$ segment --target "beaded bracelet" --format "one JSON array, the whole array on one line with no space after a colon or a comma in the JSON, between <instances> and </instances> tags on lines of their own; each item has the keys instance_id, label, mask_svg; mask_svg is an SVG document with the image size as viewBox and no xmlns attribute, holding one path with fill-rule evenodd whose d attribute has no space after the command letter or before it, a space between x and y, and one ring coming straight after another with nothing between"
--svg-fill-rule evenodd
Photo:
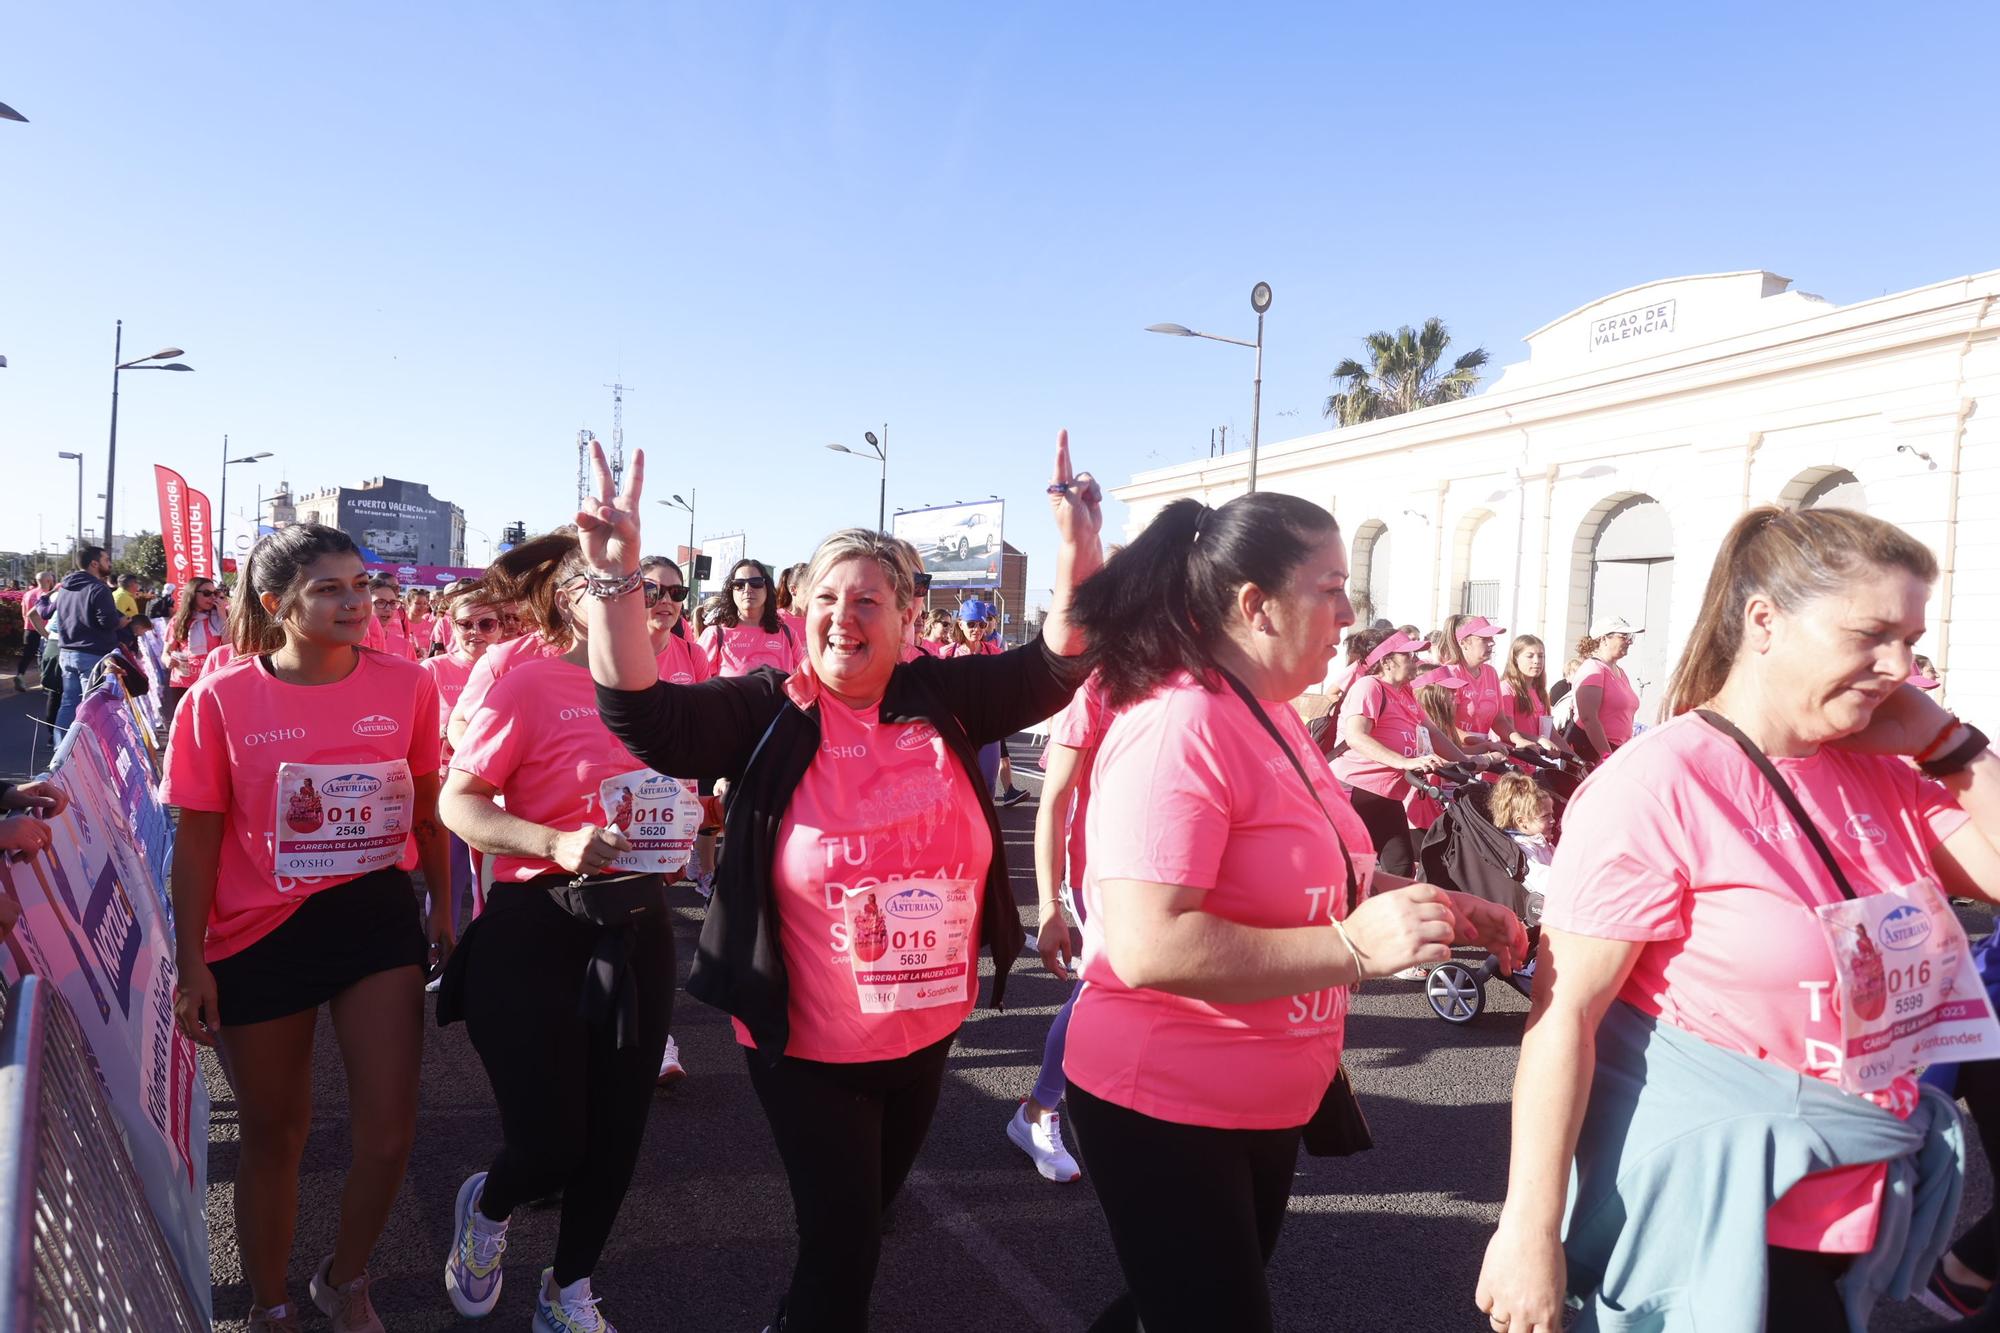
<instances>
[{"instance_id":1,"label":"beaded bracelet","mask_svg":"<svg viewBox=\"0 0 2000 1333\"><path fill-rule=\"evenodd\" d=\"M1915 754L1913 761L1920 765L1932 759L1936 753L1962 724L1955 714L1948 713L1946 722L1942 728L1927 745Z\"/></svg>"},{"instance_id":2,"label":"beaded bracelet","mask_svg":"<svg viewBox=\"0 0 2000 1333\"><path fill-rule=\"evenodd\" d=\"M636 570L621 577L613 578L591 575L586 577L586 587L591 596L607 600L622 597L638 589L641 583L640 573Z\"/></svg>"}]
</instances>

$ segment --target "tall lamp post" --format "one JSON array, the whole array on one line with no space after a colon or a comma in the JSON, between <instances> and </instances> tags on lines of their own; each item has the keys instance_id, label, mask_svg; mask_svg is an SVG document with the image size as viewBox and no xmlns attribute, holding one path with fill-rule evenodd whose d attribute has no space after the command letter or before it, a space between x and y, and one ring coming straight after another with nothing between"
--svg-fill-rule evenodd
<instances>
[{"instance_id":1,"label":"tall lamp post","mask_svg":"<svg viewBox=\"0 0 2000 1333\"><path fill-rule=\"evenodd\" d=\"M76 515L77 527L76 545L79 550L84 543L82 524L84 497L84 473L83 464L84 456L82 452L59 451L59 458L66 460L74 460L77 464L77 511Z\"/></svg>"},{"instance_id":2,"label":"tall lamp post","mask_svg":"<svg viewBox=\"0 0 2000 1333\"><path fill-rule=\"evenodd\" d=\"M689 596L691 601L699 599L699 553L695 546L695 512L693 502L696 492L691 486L689 499L684 499L677 494L657 502L668 507L683 509L689 516L688 569L683 572L690 589Z\"/></svg>"},{"instance_id":3,"label":"tall lamp post","mask_svg":"<svg viewBox=\"0 0 2000 1333\"><path fill-rule=\"evenodd\" d=\"M878 531L886 532L886 472L887 462L886 443L889 429L885 422L880 439L871 431L864 431L864 439L871 448L870 452L855 450L843 444L831 443L825 445L829 450L879 460L881 467L881 478L878 505Z\"/></svg>"},{"instance_id":4,"label":"tall lamp post","mask_svg":"<svg viewBox=\"0 0 2000 1333\"><path fill-rule=\"evenodd\" d=\"M1268 283L1257 282L1251 294L1251 306L1257 317L1257 334L1253 342L1193 330L1178 324L1164 323L1148 326L1146 331L1182 337L1198 337L1255 349L1255 366L1253 384L1253 413L1248 470L1248 490L1253 493L1257 490L1257 478L1261 408L1261 371L1264 318L1272 302L1272 289Z\"/></svg>"},{"instance_id":5,"label":"tall lamp post","mask_svg":"<svg viewBox=\"0 0 2000 1333\"><path fill-rule=\"evenodd\" d=\"M273 456L269 451L251 454L236 458L229 458L228 434L223 434L222 475L217 517L216 558L216 567L219 584L222 571L222 561L226 558L228 549L226 542L226 506L228 466L254 463Z\"/></svg>"},{"instance_id":6,"label":"tall lamp post","mask_svg":"<svg viewBox=\"0 0 2000 1333\"><path fill-rule=\"evenodd\" d=\"M181 372L193 371L193 367L174 360L165 364L153 364L184 355L183 350L177 347L166 347L148 356L128 362L122 360L122 320L118 320L114 345L114 371L107 467L104 526L107 550L111 545L111 534L113 530L113 496L115 492L116 447L118 416L119 374L126 370L163 370Z\"/></svg>"}]
</instances>

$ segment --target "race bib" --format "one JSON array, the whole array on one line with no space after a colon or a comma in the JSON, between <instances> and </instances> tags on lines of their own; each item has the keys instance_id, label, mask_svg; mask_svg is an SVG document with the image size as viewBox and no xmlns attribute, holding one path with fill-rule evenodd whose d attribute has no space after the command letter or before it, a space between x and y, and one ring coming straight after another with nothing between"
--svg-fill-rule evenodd
<instances>
[{"instance_id":1,"label":"race bib","mask_svg":"<svg viewBox=\"0 0 2000 1333\"><path fill-rule=\"evenodd\" d=\"M962 1002L969 998L976 971L970 942L978 907L978 883L971 880L903 880L847 890L842 906L850 940L849 959L860 1011L873 1014L915 1010Z\"/></svg>"},{"instance_id":2,"label":"race bib","mask_svg":"<svg viewBox=\"0 0 2000 1333\"><path fill-rule=\"evenodd\" d=\"M398 863L410 833L414 791L408 761L398 760L383 764L281 764L278 774L274 828L274 872L285 879L362 874Z\"/></svg>"},{"instance_id":3,"label":"race bib","mask_svg":"<svg viewBox=\"0 0 2000 1333\"><path fill-rule=\"evenodd\" d=\"M1958 921L1934 883L1926 878L1892 891L1820 906L1815 910L1836 964L1843 1048L1839 1087L1853 1095L1879 1092L1925 1065L1990 1059L2000 1056L2000 1028Z\"/></svg>"},{"instance_id":4,"label":"race bib","mask_svg":"<svg viewBox=\"0 0 2000 1333\"><path fill-rule=\"evenodd\" d=\"M1415 729L1415 735L1416 755L1435 755L1429 727L1419 724Z\"/></svg>"},{"instance_id":5,"label":"race bib","mask_svg":"<svg viewBox=\"0 0 2000 1333\"><path fill-rule=\"evenodd\" d=\"M598 799L606 818L606 827L621 831L632 847L609 863L613 869L627 872L669 874L678 871L688 862L702 818L702 807L696 783L668 777L648 769L638 769L600 783Z\"/></svg>"},{"instance_id":6,"label":"race bib","mask_svg":"<svg viewBox=\"0 0 2000 1333\"><path fill-rule=\"evenodd\" d=\"M1538 736L1544 742L1552 742L1555 734L1554 718L1548 714L1540 714L1537 718Z\"/></svg>"}]
</instances>

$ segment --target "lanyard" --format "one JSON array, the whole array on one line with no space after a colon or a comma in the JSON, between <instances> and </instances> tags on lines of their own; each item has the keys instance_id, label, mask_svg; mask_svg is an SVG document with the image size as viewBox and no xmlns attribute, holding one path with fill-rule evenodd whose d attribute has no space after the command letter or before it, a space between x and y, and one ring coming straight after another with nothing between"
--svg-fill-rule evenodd
<instances>
[{"instance_id":1,"label":"lanyard","mask_svg":"<svg viewBox=\"0 0 2000 1333\"><path fill-rule=\"evenodd\" d=\"M1799 827L1811 843L1844 897L1852 901L1858 896L1832 854L1819 830L1804 810L1796 795L1761 749L1726 717L1711 709L1696 710L1702 719L1733 739L1774 789Z\"/></svg>"},{"instance_id":2,"label":"lanyard","mask_svg":"<svg viewBox=\"0 0 2000 1333\"><path fill-rule=\"evenodd\" d=\"M1340 837L1339 830L1299 760L1283 739L1275 725L1247 688L1233 674L1216 667L1217 672L1231 687L1291 764L1313 801L1327 820L1343 860L1346 882L1346 897L1342 913L1355 907L1358 888L1356 874L1351 857Z\"/></svg>"}]
</instances>

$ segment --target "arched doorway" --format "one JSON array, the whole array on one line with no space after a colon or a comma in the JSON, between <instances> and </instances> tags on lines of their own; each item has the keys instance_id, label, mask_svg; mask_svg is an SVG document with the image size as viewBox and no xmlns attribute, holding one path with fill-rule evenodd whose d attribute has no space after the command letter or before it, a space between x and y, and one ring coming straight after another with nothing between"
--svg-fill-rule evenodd
<instances>
[{"instance_id":1,"label":"arched doorway","mask_svg":"<svg viewBox=\"0 0 2000 1333\"><path fill-rule=\"evenodd\" d=\"M1358 625L1365 629L1373 619L1385 616L1390 586L1390 561L1392 550L1389 528L1381 519L1370 519L1359 526L1351 541L1349 564L1350 599L1355 607Z\"/></svg>"},{"instance_id":2,"label":"arched doorway","mask_svg":"<svg viewBox=\"0 0 2000 1333\"><path fill-rule=\"evenodd\" d=\"M1455 533L1451 612L1499 619L1502 583L1511 559L1506 530L1495 519L1494 512L1482 508L1471 511L1460 520Z\"/></svg>"},{"instance_id":3,"label":"arched doorway","mask_svg":"<svg viewBox=\"0 0 2000 1333\"><path fill-rule=\"evenodd\" d=\"M1779 502L1803 509L1823 507L1848 509L1868 513L1867 495L1858 478L1849 470L1831 466L1822 466L1806 470L1793 479L1779 494Z\"/></svg>"},{"instance_id":4,"label":"arched doorway","mask_svg":"<svg viewBox=\"0 0 2000 1333\"><path fill-rule=\"evenodd\" d=\"M1578 638L1600 617L1620 616L1642 630L1623 666L1641 696L1641 721L1652 718L1673 663L1668 635L1675 556L1671 523L1665 506L1648 494L1624 493L1599 502L1580 524L1575 548L1577 576L1588 592L1581 623L1573 627Z\"/></svg>"}]
</instances>

